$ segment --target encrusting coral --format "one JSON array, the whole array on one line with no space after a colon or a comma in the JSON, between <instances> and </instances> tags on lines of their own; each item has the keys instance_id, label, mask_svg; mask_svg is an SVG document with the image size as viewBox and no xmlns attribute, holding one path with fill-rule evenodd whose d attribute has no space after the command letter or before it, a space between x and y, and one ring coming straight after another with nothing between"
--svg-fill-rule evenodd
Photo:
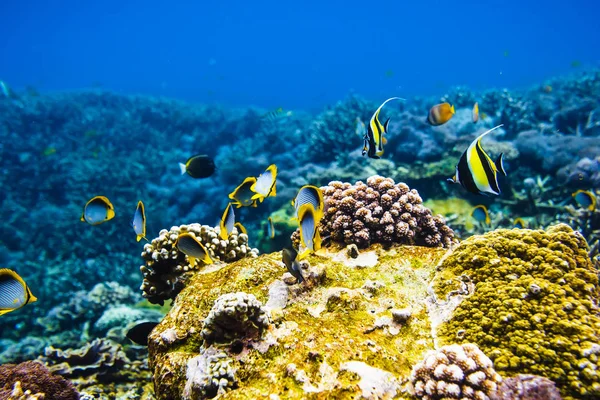
<instances>
[{"instance_id":1,"label":"encrusting coral","mask_svg":"<svg viewBox=\"0 0 600 400\"><path fill-rule=\"evenodd\" d=\"M411 392L419 398L425 400L439 400L452 398L457 399L476 399L480 400L489 399L489 395L495 391L502 379L494 370L492 361L474 344L465 344L461 345L453 344L427 353L422 361L414 366L410 376Z\"/></svg>"},{"instance_id":2,"label":"encrusting coral","mask_svg":"<svg viewBox=\"0 0 600 400\"><path fill-rule=\"evenodd\" d=\"M212 398L227 391L236 387L235 369L231 365L233 360L224 352L211 347L200 349L200 355L192 358L187 362L186 377L186 385L183 392L183 399L196 398Z\"/></svg>"},{"instance_id":3,"label":"encrusting coral","mask_svg":"<svg viewBox=\"0 0 600 400\"><path fill-rule=\"evenodd\" d=\"M439 272L432 284L437 298L454 298L453 294L467 294L456 306L451 316L437 328L437 336L441 343L475 343L493 360L497 371L508 376L519 373L533 374L548 378L555 382L564 397L590 399L600 397L600 378L598 374L598 358L600 354L600 319L598 315L598 273L589 258L587 244L582 235L566 225L558 224L545 231L521 229L499 230L480 236L474 236L461 243L438 267Z\"/></svg>"},{"instance_id":4,"label":"encrusting coral","mask_svg":"<svg viewBox=\"0 0 600 400\"><path fill-rule=\"evenodd\" d=\"M440 215L433 216L429 209L423 206L421 198L416 190L412 190L404 183L395 184L392 179L375 175L368 178L366 184L360 181L353 185L336 181L330 182L328 186L322 188L325 204L325 213L320 225L321 237L331 236L331 240L348 244L355 244L360 248L365 248L374 243L394 243L435 247L448 247L454 242L454 233L445 223L444 218Z\"/></svg>"},{"instance_id":5,"label":"encrusting coral","mask_svg":"<svg viewBox=\"0 0 600 400\"><path fill-rule=\"evenodd\" d=\"M72 384L67 380L60 376L54 375L45 366L38 362L32 361L28 361L18 364L10 364L0 365L0 399L27 399L42 398L45 400L75 400L79 399L79 394ZM43 393L43 397L39 396Z\"/></svg>"},{"instance_id":6,"label":"encrusting coral","mask_svg":"<svg viewBox=\"0 0 600 400\"><path fill-rule=\"evenodd\" d=\"M514 377L503 379L497 390L490 397L491 400L562 400L560 393L553 382L546 378L540 376L520 374Z\"/></svg>"},{"instance_id":7,"label":"encrusting coral","mask_svg":"<svg viewBox=\"0 0 600 400\"><path fill-rule=\"evenodd\" d=\"M163 305L165 300L174 299L183 287L188 272L198 267L191 267L185 254L178 250L174 245L180 233L188 232L193 233L208 250L211 259L230 262L246 257L255 257L258 253L258 249L253 249L248 246L248 236L243 233L238 233L236 227L227 241L219 238L219 230L206 225L194 224L175 226L168 231L164 229L159 232L159 236L144 246L144 250L141 255L145 262L140 268L144 279L140 289L143 291L143 296L148 299L151 303Z\"/></svg>"}]
</instances>

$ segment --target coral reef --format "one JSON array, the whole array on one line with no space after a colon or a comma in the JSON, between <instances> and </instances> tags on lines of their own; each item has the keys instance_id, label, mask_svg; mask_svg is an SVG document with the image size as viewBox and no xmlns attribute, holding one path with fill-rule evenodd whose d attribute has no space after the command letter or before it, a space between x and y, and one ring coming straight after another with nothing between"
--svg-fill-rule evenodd
<instances>
[{"instance_id":1,"label":"coral reef","mask_svg":"<svg viewBox=\"0 0 600 400\"><path fill-rule=\"evenodd\" d=\"M563 400L553 381L539 376L520 374L513 377L503 379L498 388L490 397L491 400Z\"/></svg>"},{"instance_id":2,"label":"coral reef","mask_svg":"<svg viewBox=\"0 0 600 400\"><path fill-rule=\"evenodd\" d=\"M486 399L496 390L502 378L494 370L492 361L474 344L465 344L461 345L453 344L427 353L423 361L414 366L410 376L412 393L422 400L439 400L451 398L464 399Z\"/></svg>"},{"instance_id":3,"label":"coral reef","mask_svg":"<svg viewBox=\"0 0 600 400\"><path fill-rule=\"evenodd\" d=\"M72 384L67 380L59 376L53 374L45 366L38 362L32 361L29 361L18 364L10 364L0 365L0 399L12 399L13 394L15 400L20 399L19 390L23 399L30 399L36 394L43 394L43 400L75 400L79 399L79 394ZM29 392L32 394L29 398L24 392Z\"/></svg>"},{"instance_id":4,"label":"coral reef","mask_svg":"<svg viewBox=\"0 0 600 400\"><path fill-rule=\"evenodd\" d=\"M183 399L196 398L212 398L236 387L235 371L231 365L232 361L225 352L210 347L206 349L201 348L198 356L190 359L187 364L186 377L187 381L183 394Z\"/></svg>"},{"instance_id":5,"label":"coral reef","mask_svg":"<svg viewBox=\"0 0 600 400\"><path fill-rule=\"evenodd\" d=\"M144 246L142 257L146 263L140 267L144 279L140 289L143 291L143 296L153 303L162 305L166 300L175 298L182 288L188 274L193 268L189 265L186 255L173 246L179 234L183 232L193 232L205 246L213 260L218 260L229 262L245 257L255 257L259 251L248 246L248 236L242 233L238 233L236 227L228 240L221 240L218 235L219 230L208 226L194 223L188 225L174 226L168 231L164 229L160 231L159 236Z\"/></svg>"},{"instance_id":6,"label":"coral reef","mask_svg":"<svg viewBox=\"0 0 600 400\"><path fill-rule=\"evenodd\" d=\"M600 384L597 376L600 323L597 304L598 292L598 272L593 266L587 252L587 245L582 235L563 223L549 228L546 232L521 229L494 231L482 236L474 236L461 243L455 251L442 262L433 284L437 298L447 301L435 300L431 308L445 307L454 303L451 315L435 329L441 343L475 343L493 360L496 370L502 374L526 373L543 376L555 382L565 398L592 398L600 396Z\"/></svg>"}]
</instances>

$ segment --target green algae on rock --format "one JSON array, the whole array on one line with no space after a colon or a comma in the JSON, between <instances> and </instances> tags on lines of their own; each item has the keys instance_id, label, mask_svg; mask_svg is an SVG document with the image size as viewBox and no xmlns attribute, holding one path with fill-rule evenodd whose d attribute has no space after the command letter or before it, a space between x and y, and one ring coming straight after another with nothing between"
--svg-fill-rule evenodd
<instances>
[{"instance_id":1,"label":"green algae on rock","mask_svg":"<svg viewBox=\"0 0 600 400\"><path fill-rule=\"evenodd\" d=\"M551 227L546 231L517 229L496 231L480 236L474 236L463 242L440 265L433 283L433 288L438 299L448 299L448 304L452 303L446 321L440 323L436 330L440 344L463 343L475 343L493 360L497 371L506 376L528 373L546 377L555 382L565 398L591 399L600 397L600 378L597 371L600 351L600 319L598 315L598 271L594 268L588 255L585 239L566 225L562 224Z\"/></svg>"}]
</instances>

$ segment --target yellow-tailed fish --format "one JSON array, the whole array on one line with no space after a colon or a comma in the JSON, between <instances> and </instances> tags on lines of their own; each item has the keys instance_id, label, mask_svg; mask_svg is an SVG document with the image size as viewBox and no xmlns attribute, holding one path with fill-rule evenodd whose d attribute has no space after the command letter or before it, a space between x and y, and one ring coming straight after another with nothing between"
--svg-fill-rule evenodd
<instances>
[{"instance_id":1,"label":"yellow-tailed fish","mask_svg":"<svg viewBox=\"0 0 600 400\"><path fill-rule=\"evenodd\" d=\"M252 200L257 199L261 202L268 197L276 197L276 184L277 168L275 164L272 164L266 169L264 173L257 178L255 183L251 186L251 190L256 193L252 196Z\"/></svg>"},{"instance_id":2,"label":"yellow-tailed fish","mask_svg":"<svg viewBox=\"0 0 600 400\"><path fill-rule=\"evenodd\" d=\"M304 204L299 208L298 215L301 241L301 245L304 251L299 255L298 260L304 259L307 255L321 249L321 240L318 228L319 220L315 210L311 204Z\"/></svg>"},{"instance_id":3,"label":"yellow-tailed fish","mask_svg":"<svg viewBox=\"0 0 600 400\"><path fill-rule=\"evenodd\" d=\"M232 204L233 204L238 208L245 206L257 207L257 200L251 198L256 194L251 190L252 186L256 183L257 179L254 177L247 177L244 181L229 194L229 199L233 200Z\"/></svg>"},{"instance_id":4,"label":"yellow-tailed fish","mask_svg":"<svg viewBox=\"0 0 600 400\"><path fill-rule=\"evenodd\" d=\"M228 239L235 225L235 215L234 210L231 206L229 202L222 216L220 223L220 230L219 237L224 240Z\"/></svg>"},{"instance_id":5,"label":"yellow-tailed fish","mask_svg":"<svg viewBox=\"0 0 600 400\"><path fill-rule=\"evenodd\" d=\"M514 228L523 229L527 228L527 224L526 221L521 218L515 218L513 222L513 226Z\"/></svg>"},{"instance_id":6,"label":"yellow-tailed fish","mask_svg":"<svg viewBox=\"0 0 600 400\"><path fill-rule=\"evenodd\" d=\"M389 117L384 124L381 124L379 117L380 112L386 103L392 100L403 100L402 98L396 97L392 97L382 103L375 112L371 118L364 137L364 143L362 153L363 156L368 155L369 158L379 159L384 153L384 145L388 142L383 136L387 131L390 119Z\"/></svg>"},{"instance_id":7,"label":"yellow-tailed fish","mask_svg":"<svg viewBox=\"0 0 600 400\"><path fill-rule=\"evenodd\" d=\"M472 110L472 119L473 123L477 123L479 119L479 107L477 102L475 102L475 103Z\"/></svg>"},{"instance_id":8,"label":"yellow-tailed fish","mask_svg":"<svg viewBox=\"0 0 600 400\"><path fill-rule=\"evenodd\" d=\"M306 185L300 188L295 198L291 203L295 208L295 214L296 220L298 217L298 211L301 206L305 204L311 204L315 210L319 220L323 216L324 206L324 198L321 189L315 186L311 185Z\"/></svg>"},{"instance_id":9,"label":"yellow-tailed fish","mask_svg":"<svg viewBox=\"0 0 600 400\"><path fill-rule=\"evenodd\" d=\"M282 251L282 260L290 274L294 276L297 280L297 283L301 283L305 280L302 274L301 268L300 264L297 259L297 251L292 248L284 248Z\"/></svg>"},{"instance_id":10,"label":"yellow-tailed fish","mask_svg":"<svg viewBox=\"0 0 600 400\"><path fill-rule=\"evenodd\" d=\"M146 233L146 223L145 208L143 202L139 200L132 220L132 226L136 235L136 240L139 242L141 239L145 239L147 242Z\"/></svg>"},{"instance_id":11,"label":"yellow-tailed fish","mask_svg":"<svg viewBox=\"0 0 600 400\"><path fill-rule=\"evenodd\" d=\"M15 272L9 269L0 269L0 316L18 309L30 303L37 301L37 298L32 294L30 289L21 277Z\"/></svg>"},{"instance_id":12,"label":"yellow-tailed fish","mask_svg":"<svg viewBox=\"0 0 600 400\"><path fill-rule=\"evenodd\" d=\"M474 219L480 222L482 222L488 225L491 223L491 217L490 219L489 213L487 209L484 205L478 205L472 210L471 215Z\"/></svg>"},{"instance_id":13,"label":"yellow-tailed fish","mask_svg":"<svg viewBox=\"0 0 600 400\"><path fill-rule=\"evenodd\" d=\"M481 141L484 136L501 127L503 125L498 125L482 134L474 140L462 155L457 165L454 177L448 179L448 182L455 183L459 183L468 191L475 194L496 195L500 195L500 189L498 183L497 174L498 170L502 175L506 176L502 160L503 154L501 153L494 163L481 146Z\"/></svg>"},{"instance_id":14,"label":"yellow-tailed fish","mask_svg":"<svg viewBox=\"0 0 600 400\"><path fill-rule=\"evenodd\" d=\"M274 239L275 235L275 227L273 221L271 217L268 217L267 230L267 235L269 239Z\"/></svg>"},{"instance_id":15,"label":"yellow-tailed fish","mask_svg":"<svg viewBox=\"0 0 600 400\"><path fill-rule=\"evenodd\" d=\"M450 105L450 104L446 102L440 104L434 105L430 110L427 118L427 122L433 126L438 126L446 123L452 118L455 113L454 105Z\"/></svg>"},{"instance_id":16,"label":"yellow-tailed fish","mask_svg":"<svg viewBox=\"0 0 600 400\"><path fill-rule=\"evenodd\" d=\"M267 113L262 116L262 119L266 121L273 122L274 122L280 119L289 117L293 115L293 111L286 111L282 108L281 107L273 111Z\"/></svg>"},{"instance_id":17,"label":"yellow-tailed fish","mask_svg":"<svg viewBox=\"0 0 600 400\"><path fill-rule=\"evenodd\" d=\"M176 244L177 249L183 253L188 257L188 262L192 268L196 266L198 260L206 264L212 264L213 262L206 248L193 233L186 232L181 234L177 237Z\"/></svg>"},{"instance_id":18,"label":"yellow-tailed fish","mask_svg":"<svg viewBox=\"0 0 600 400\"><path fill-rule=\"evenodd\" d=\"M247 234L247 230L246 229L240 222L236 222L234 225L235 228L237 228L238 234Z\"/></svg>"},{"instance_id":19,"label":"yellow-tailed fish","mask_svg":"<svg viewBox=\"0 0 600 400\"><path fill-rule=\"evenodd\" d=\"M582 190L578 190L572 194L572 196L576 202L580 207L588 209L589 211L593 211L596 209L597 201L595 194L589 191Z\"/></svg>"},{"instance_id":20,"label":"yellow-tailed fish","mask_svg":"<svg viewBox=\"0 0 600 400\"><path fill-rule=\"evenodd\" d=\"M179 163L180 171L182 175L187 173L190 176L194 178L206 178L212 176L216 169L213 159L206 155L196 155L189 158L185 163Z\"/></svg>"},{"instance_id":21,"label":"yellow-tailed fish","mask_svg":"<svg viewBox=\"0 0 600 400\"><path fill-rule=\"evenodd\" d=\"M115 216L114 208L109 199L103 196L96 196L88 201L85 206L80 220L86 222L92 225L97 225L110 220Z\"/></svg>"}]
</instances>

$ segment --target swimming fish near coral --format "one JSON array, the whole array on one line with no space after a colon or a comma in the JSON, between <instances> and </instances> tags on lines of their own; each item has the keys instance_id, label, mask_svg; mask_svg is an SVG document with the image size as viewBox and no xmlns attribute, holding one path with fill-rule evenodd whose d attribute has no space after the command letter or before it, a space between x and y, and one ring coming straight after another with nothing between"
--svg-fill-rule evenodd
<instances>
[{"instance_id":1,"label":"swimming fish near coral","mask_svg":"<svg viewBox=\"0 0 600 400\"><path fill-rule=\"evenodd\" d=\"M234 225L234 226L237 230L239 234L247 234L247 230L246 229L240 222L236 222Z\"/></svg>"},{"instance_id":2,"label":"swimming fish near coral","mask_svg":"<svg viewBox=\"0 0 600 400\"><path fill-rule=\"evenodd\" d=\"M292 248L284 248L282 251L282 261L285 265L289 273L297 279L297 283L301 283L305 281L304 277L303 277L300 264L297 259L297 251Z\"/></svg>"},{"instance_id":3,"label":"swimming fish near coral","mask_svg":"<svg viewBox=\"0 0 600 400\"><path fill-rule=\"evenodd\" d=\"M228 239L235 225L235 215L234 210L231 206L229 202L222 216L220 223L220 230L219 237L224 240Z\"/></svg>"},{"instance_id":4,"label":"swimming fish near coral","mask_svg":"<svg viewBox=\"0 0 600 400\"><path fill-rule=\"evenodd\" d=\"M491 219L489 213L487 209L484 205L478 205L473 209L471 213L471 217L472 217L479 222L482 222L488 225L491 223Z\"/></svg>"},{"instance_id":5,"label":"swimming fish near coral","mask_svg":"<svg viewBox=\"0 0 600 400\"><path fill-rule=\"evenodd\" d=\"M479 107L477 102L475 102L475 103L472 110L472 119L473 123L477 123L479 119Z\"/></svg>"},{"instance_id":6,"label":"swimming fish near coral","mask_svg":"<svg viewBox=\"0 0 600 400\"><path fill-rule=\"evenodd\" d=\"M196 266L198 260L206 264L212 264L213 262L207 249L193 233L185 232L187 233L182 233L177 237L175 245L177 249L186 255L189 263L192 268Z\"/></svg>"},{"instance_id":7,"label":"swimming fish near coral","mask_svg":"<svg viewBox=\"0 0 600 400\"><path fill-rule=\"evenodd\" d=\"M92 225L98 225L107 221L111 220L115 216L114 207L107 197L101 196L95 196L87 202L85 206L80 220L88 223Z\"/></svg>"},{"instance_id":8,"label":"swimming fish near coral","mask_svg":"<svg viewBox=\"0 0 600 400\"><path fill-rule=\"evenodd\" d=\"M233 200L233 204L238 208L245 206L257 207L257 199L251 199L255 194L251 188L255 184L257 179L254 177L247 177L241 184L234 189L235 190L228 195L229 199Z\"/></svg>"},{"instance_id":9,"label":"swimming fish near coral","mask_svg":"<svg viewBox=\"0 0 600 400\"><path fill-rule=\"evenodd\" d=\"M146 223L145 208L143 202L139 200L131 223L135 233L136 233L136 239L138 242L142 239L147 240L146 235Z\"/></svg>"},{"instance_id":10,"label":"swimming fish near coral","mask_svg":"<svg viewBox=\"0 0 600 400\"><path fill-rule=\"evenodd\" d=\"M284 118L290 117L293 115L293 111L286 111L281 107L273 111L267 113L262 116L263 121L275 122Z\"/></svg>"},{"instance_id":11,"label":"swimming fish near coral","mask_svg":"<svg viewBox=\"0 0 600 400\"><path fill-rule=\"evenodd\" d=\"M502 175L506 176L501 153L494 163L481 146L481 141L484 136L504 125L501 124L485 132L476 138L462 155L456 167L455 175L447 180L449 183L459 183L468 191L475 194L494 195L499 195L500 191L497 174L498 170Z\"/></svg>"},{"instance_id":12,"label":"swimming fish near coral","mask_svg":"<svg viewBox=\"0 0 600 400\"><path fill-rule=\"evenodd\" d=\"M572 196L576 202L580 207L588 209L589 211L593 211L596 209L597 201L595 194L590 191L578 190L572 194Z\"/></svg>"},{"instance_id":13,"label":"swimming fish near coral","mask_svg":"<svg viewBox=\"0 0 600 400\"><path fill-rule=\"evenodd\" d=\"M48 147L43 150L42 154L47 157L48 156L55 154L56 154L57 150L55 147Z\"/></svg>"},{"instance_id":14,"label":"swimming fish near coral","mask_svg":"<svg viewBox=\"0 0 600 400\"><path fill-rule=\"evenodd\" d=\"M521 218L515 218L513 222L513 226L514 228L523 229L527 227L527 225L526 221Z\"/></svg>"},{"instance_id":15,"label":"swimming fish near coral","mask_svg":"<svg viewBox=\"0 0 600 400\"><path fill-rule=\"evenodd\" d=\"M145 321L137 324L131 328L127 332L126 337L136 344L143 346L148 346L148 338L152 330L160 323L156 322Z\"/></svg>"},{"instance_id":16,"label":"swimming fish near coral","mask_svg":"<svg viewBox=\"0 0 600 400\"><path fill-rule=\"evenodd\" d=\"M189 158L185 163L179 163L180 171L182 175L186 173L190 176L194 178L206 178L212 176L216 169L213 159L206 155L196 155Z\"/></svg>"},{"instance_id":17,"label":"swimming fish near coral","mask_svg":"<svg viewBox=\"0 0 600 400\"><path fill-rule=\"evenodd\" d=\"M257 178L255 183L251 186L251 190L256 193L252 196L252 200L257 199L261 202L268 197L276 197L276 186L277 168L275 164L272 164L265 170L266 171Z\"/></svg>"},{"instance_id":18,"label":"swimming fish near coral","mask_svg":"<svg viewBox=\"0 0 600 400\"><path fill-rule=\"evenodd\" d=\"M0 269L0 316L18 309L30 303L37 301L37 298L32 294L30 289L21 277L15 272L9 269Z\"/></svg>"},{"instance_id":19,"label":"swimming fish near coral","mask_svg":"<svg viewBox=\"0 0 600 400\"><path fill-rule=\"evenodd\" d=\"M368 155L369 158L379 159L384 153L384 146L387 142L387 139L383 136L388 130L390 118L388 118L384 124L381 124L379 117L380 112L386 103L392 100L405 100L398 97L392 97L382 103L375 112L371 118L363 139L364 143L362 153L363 156Z\"/></svg>"},{"instance_id":20,"label":"swimming fish near coral","mask_svg":"<svg viewBox=\"0 0 600 400\"><path fill-rule=\"evenodd\" d=\"M434 105L430 110L428 114L427 121L430 125L434 126L438 126L446 123L452 118L455 113L454 105L450 105L450 104L446 102L440 104Z\"/></svg>"},{"instance_id":21,"label":"swimming fish near coral","mask_svg":"<svg viewBox=\"0 0 600 400\"><path fill-rule=\"evenodd\" d=\"M273 221L271 217L268 217L267 228L267 237L270 239L274 239L275 235L275 227Z\"/></svg>"},{"instance_id":22,"label":"swimming fish near coral","mask_svg":"<svg viewBox=\"0 0 600 400\"><path fill-rule=\"evenodd\" d=\"M359 118L361 117L356 117L356 123L355 132L360 138L364 138L366 134L367 130L365 123Z\"/></svg>"},{"instance_id":23,"label":"swimming fish near coral","mask_svg":"<svg viewBox=\"0 0 600 400\"><path fill-rule=\"evenodd\" d=\"M298 211L301 206L305 204L311 204L319 216L318 219L322 217L324 209L324 198L321 189L315 186L311 185L306 185L300 188L295 198L291 203L295 208L296 220L298 217Z\"/></svg>"},{"instance_id":24,"label":"swimming fish near coral","mask_svg":"<svg viewBox=\"0 0 600 400\"><path fill-rule=\"evenodd\" d=\"M7 98L11 97L11 91L9 87L5 82L0 80L0 91L3 95L3 96Z\"/></svg>"},{"instance_id":25,"label":"swimming fish near coral","mask_svg":"<svg viewBox=\"0 0 600 400\"><path fill-rule=\"evenodd\" d=\"M299 226L300 230L301 244L303 250L301 254L299 255L298 260L304 259L307 255L321 249L321 240L318 225L320 221L319 215L311 204L304 204L299 208L298 213Z\"/></svg>"}]
</instances>

